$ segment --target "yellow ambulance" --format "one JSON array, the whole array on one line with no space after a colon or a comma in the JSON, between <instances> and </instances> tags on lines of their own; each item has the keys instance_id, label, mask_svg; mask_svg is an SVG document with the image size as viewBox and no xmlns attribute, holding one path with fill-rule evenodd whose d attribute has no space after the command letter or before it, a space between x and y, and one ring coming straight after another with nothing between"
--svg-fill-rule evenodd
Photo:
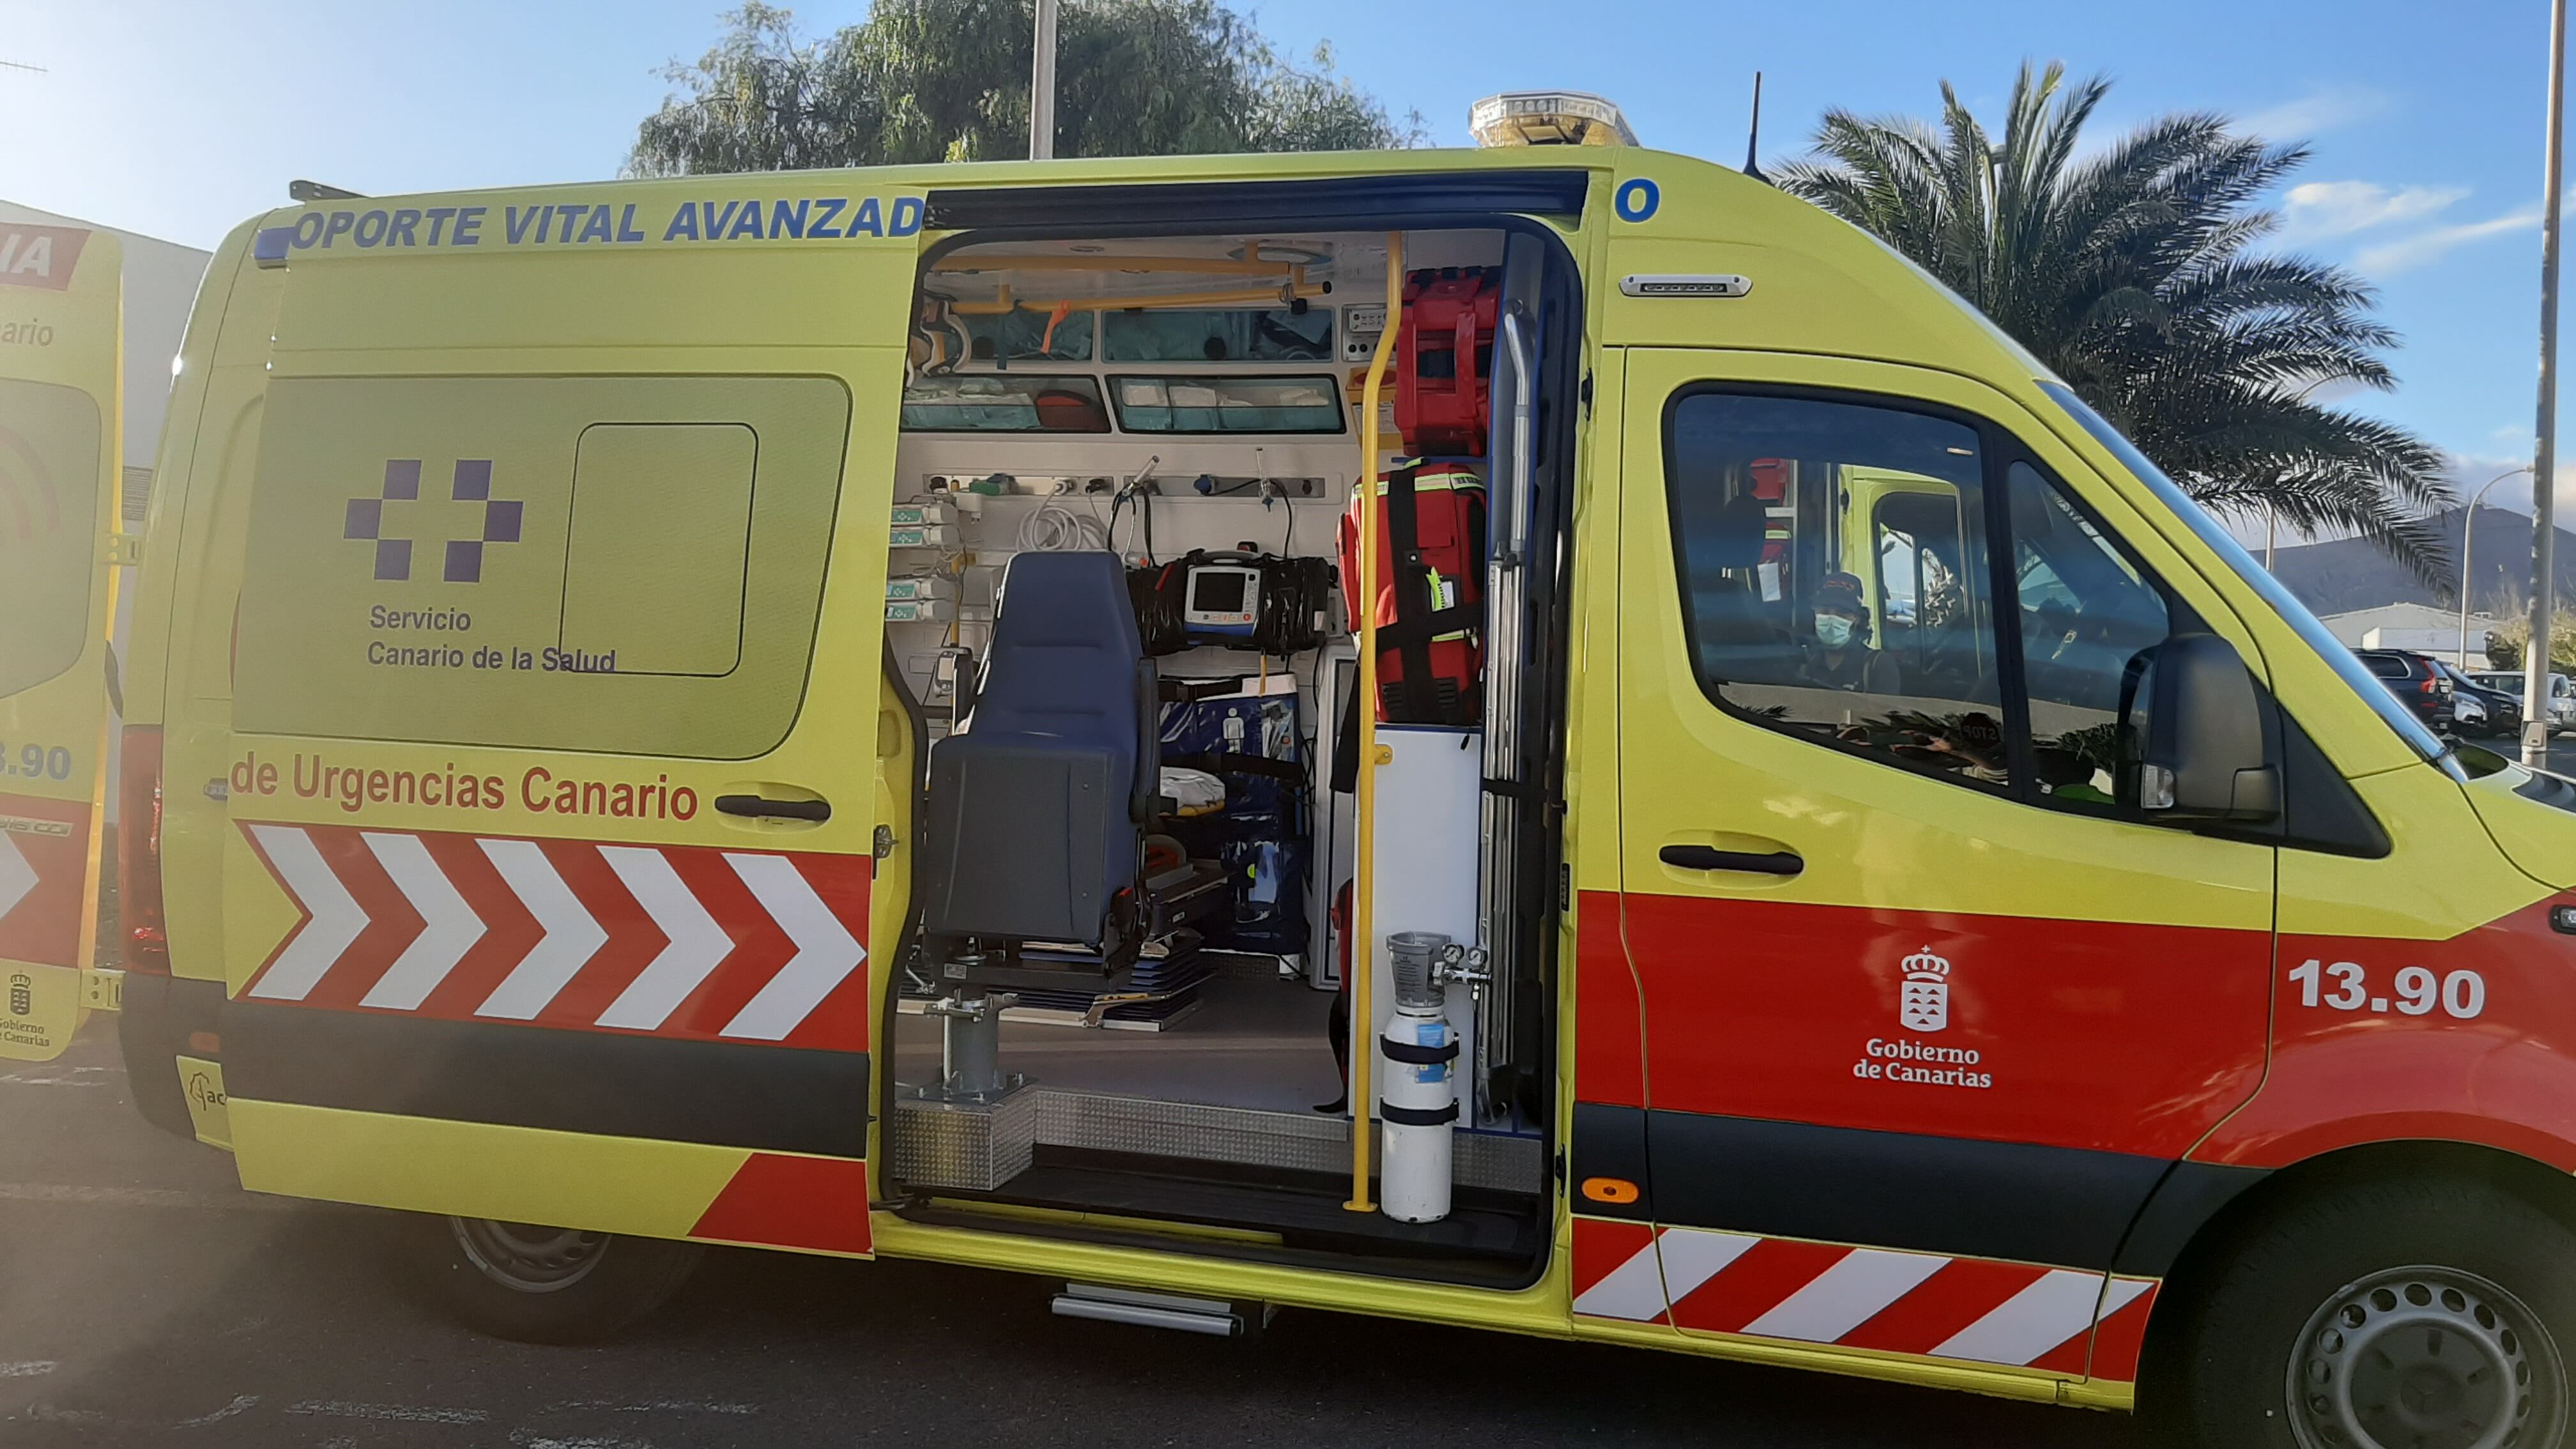
<instances>
[{"instance_id":1,"label":"yellow ambulance","mask_svg":"<svg viewBox=\"0 0 2576 1449\"><path fill-rule=\"evenodd\" d=\"M96 968L96 936L110 701L117 667L109 641L117 561L129 557L121 530L121 248L114 234L73 226L0 221L0 1061L50 1061L65 1051L91 1009L115 1007L117 973ZM169 1075L166 1063L154 1062L154 1083Z\"/></svg>"},{"instance_id":2,"label":"yellow ambulance","mask_svg":"<svg viewBox=\"0 0 2576 1449\"><path fill-rule=\"evenodd\" d=\"M1742 174L1631 146L899 167L310 201L247 222L219 252L192 320L151 509L126 707L124 893L127 1051L257 1191L375 1205L421 1290L487 1331L557 1341L610 1333L667 1297L708 1243L1002 1267L1058 1280L1065 1314L1226 1334L1290 1305L1754 1360L2093 1407L2168 1409L2208 1445L2564 1444L2576 1303L2576 786L2432 737L2167 478L1974 311L1867 236Z\"/></svg>"}]
</instances>

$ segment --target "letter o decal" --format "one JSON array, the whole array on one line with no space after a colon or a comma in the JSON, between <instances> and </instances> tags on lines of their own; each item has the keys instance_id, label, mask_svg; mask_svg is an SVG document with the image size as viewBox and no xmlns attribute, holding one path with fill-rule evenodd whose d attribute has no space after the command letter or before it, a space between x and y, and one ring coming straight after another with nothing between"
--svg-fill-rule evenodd
<instances>
[{"instance_id":1,"label":"letter o decal","mask_svg":"<svg viewBox=\"0 0 2576 1449\"><path fill-rule=\"evenodd\" d=\"M1633 223L1646 221L1657 211L1660 201L1660 189L1654 181L1644 178L1633 178L1620 184L1614 194L1614 210L1621 220Z\"/></svg>"},{"instance_id":2,"label":"letter o decal","mask_svg":"<svg viewBox=\"0 0 2576 1449\"><path fill-rule=\"evenodd\" d=\"M326 224L326 214L316 211L308 211L299 217L294 229L293 244L299 248L308 248L321 241ZM310 223L309 235L306 227Z\"/></svg>"}]
</instances>

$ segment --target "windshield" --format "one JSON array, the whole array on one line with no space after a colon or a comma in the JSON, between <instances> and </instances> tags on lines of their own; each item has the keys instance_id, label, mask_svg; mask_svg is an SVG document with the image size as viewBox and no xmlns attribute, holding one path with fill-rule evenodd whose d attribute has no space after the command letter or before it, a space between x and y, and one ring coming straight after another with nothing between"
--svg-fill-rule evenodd
<instances>
[{"instance_id":1,"label":"windshield","mask_svg":"<svg viewBox=\"0 0 2576 1449\"><path fill-rule=\"evenodd\" d=\"M2362 665L2345 644L2331 635L2312 613L2191 498L2121 434L2062 383L2040 378L2036 384L2087 432L2108 449L2294 630L2392 730L2428 761L2439 760L2447 752L2441 741Z\"/></svg>"}]
</instances>

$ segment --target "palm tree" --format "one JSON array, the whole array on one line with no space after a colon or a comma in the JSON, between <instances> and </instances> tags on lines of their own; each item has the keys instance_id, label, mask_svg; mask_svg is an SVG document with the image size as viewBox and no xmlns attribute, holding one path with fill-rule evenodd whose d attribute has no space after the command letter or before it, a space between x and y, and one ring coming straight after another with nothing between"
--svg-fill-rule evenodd
<instances>
[{"instance_id":1,"label":"palm tree","mask_svg":"<svg viewBox=\"0 0 2576 1449\"><path fill-rule=\"evenodd\" d=\"M1815 135L1815 158L1774 167L1780 186L1879 236L1987 313L2213 511L2251 519L2272 515L2305 531L2365 534L2439 589L2451 575L2444 541L2423 515L2449 501L2441 452L2403 429L2316 400L2320 387L2392 388L2395 378L2380 356L2398 337L2372 317L2373 289L2351 273L2301 257L2248 253L2279 221L2258 199L2308 157L2304 146L2274 147L2211 114L2166 115L2080 158L2080 133L2110 86L2099 77L2065 88L2063 66L2023 64L2012 93L2000 146L1944 82L1941 124L1828 111Z\"/></svg>"}]
</instances>

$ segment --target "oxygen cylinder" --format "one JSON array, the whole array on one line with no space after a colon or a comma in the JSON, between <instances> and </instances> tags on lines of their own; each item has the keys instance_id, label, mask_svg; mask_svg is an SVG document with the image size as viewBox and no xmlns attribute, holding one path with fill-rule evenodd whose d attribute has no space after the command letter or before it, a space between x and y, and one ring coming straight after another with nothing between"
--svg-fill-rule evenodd
<instances>
[{"instance_id":1,"label":"oxygen cylinder","mask_svg":"<svg viewBox=\"0 0 2576 1449\"><path fill-rule=\"evenodd\" d=\"M1459 1116L1455 1062L1461 1048L1444 1014L1444 991L1437 971L1444 954L1456 951L1447 936L1407 931L1388 938L1397 1002L1378 1047L1384 1064L1379 1079L1384 1085L1377 1108L1384 1144L1380 1196L1384 1213L1401 1222L1429 1222L1445 1218L1451 1207L1453 1131Z\"/></svg>"}]
</instances>

